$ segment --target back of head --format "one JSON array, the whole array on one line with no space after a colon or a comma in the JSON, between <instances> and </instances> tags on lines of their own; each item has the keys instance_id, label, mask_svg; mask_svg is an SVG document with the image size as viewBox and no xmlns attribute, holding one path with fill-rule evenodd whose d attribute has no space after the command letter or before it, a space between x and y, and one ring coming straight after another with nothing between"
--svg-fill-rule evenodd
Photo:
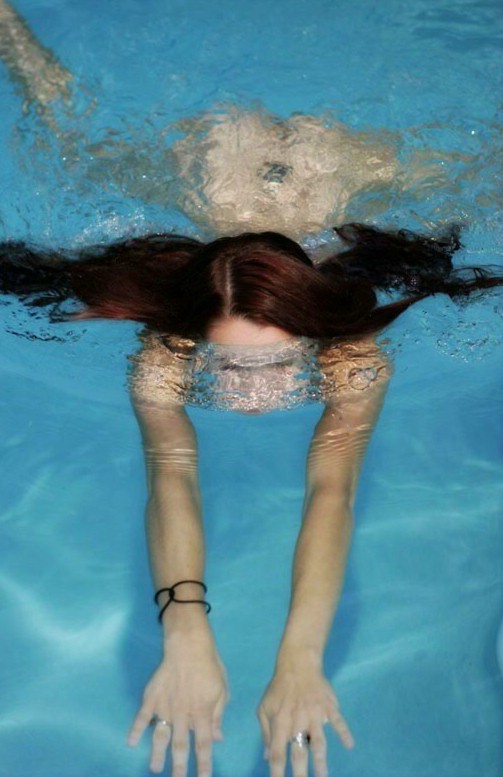
<instances>
[{"instance_id":1,"label":"back of head","mask_svg":"<svg viewBox=\"0 0 503 777\"><path fill-rule=\"evenodd\" d=\"M180 296L177 304L179 319L190 336L203 337L210 324L219 318L238 316L262 325L272 325L285 329L293 334L302 334L301 310L306 307L306 288L321 279L308 256L298 244L278 233L267 232L263 233L247 233L234 237L221 238L201 248L180 275Z\"/></svg>"},{"instance_id":2,"label":"back of head","mask_svg":"<svg viewBox=\"0 0 503 777\"><path fill-rule=\"evenodd\" d=\"M235 316L263 326L272 325L293 335L311 338L350 338L382 330L413 303L431 294L444 293L454 298L503 284L502 268L452 267L451 256L460 246L457 227L442 237L420 236L407 231L386 232L356 223L336 230L348 247L315 266L299 244L276 232L246 233L233 237L224 237L207 244L178 235L149 235L104 246L88 247L77 253L35 249L19 243L0 243L0 292L16 295L30 307L52 306L51 320L99 318L127 319L142 322L152 329L194 339L205 339L210 326L219 319ZM376 288L402 293L402 299L382 306L377 306ZM86 305L81 311L65 315L58 308L67 299L77 299Z\"/></svg>"}]
</instances>

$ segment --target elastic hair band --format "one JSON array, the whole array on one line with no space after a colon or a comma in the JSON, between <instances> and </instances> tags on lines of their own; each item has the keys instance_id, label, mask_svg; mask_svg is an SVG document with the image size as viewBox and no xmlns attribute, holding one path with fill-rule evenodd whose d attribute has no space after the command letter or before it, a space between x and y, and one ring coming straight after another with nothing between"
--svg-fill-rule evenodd
<instances>
[{"instance_id":1,"label":"elastic hair band","mask_svg":"<svg viewBox=\"0 0 503 777\"><path fill-rule=\"evenodd\" d=\"M175 596L177 586L187 583L196 584L202 586L205 594L207 593L207 587L203 582L194 580L184 580L176 583L172 586L159 589L154 596L154 601L157 605L159 598L162 593L168 593L169 597L168 601L162 608L159 613L158 618L159 623L162 623L162 619L165 611L172 602L183 604L197 603L202 604L206 607L206 615L211 611L211 605L207 602L203 600L184 600L176 599Z\"/></svg>"}]
</instances>

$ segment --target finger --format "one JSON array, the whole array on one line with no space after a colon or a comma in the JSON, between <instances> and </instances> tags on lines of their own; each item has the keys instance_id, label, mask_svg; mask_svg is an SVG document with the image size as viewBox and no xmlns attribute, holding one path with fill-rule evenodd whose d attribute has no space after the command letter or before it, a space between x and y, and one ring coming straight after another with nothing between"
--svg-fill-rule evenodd
<instances>
[{"instance_id":1,"label":"finger","mask_svg":"<svg viewBox=\"0 0 503 777\"><path fill-rule=\"evenodd\" d=\"M328 769L326 760L327 754L326 741L323 729L323 724L315 724L310 725L310 736L311 734L310 749L312 754L314 771L315 777L327 777L328 773Z\"/></svg>"},{"instance_id":2,"label":"finger","mask_svg":"<svg viewBox=\"0 0 503 777\"><path fill-rule=\"evenodd\" d=\"M329 720L334 729L339 736L343 745L348 749L354 748L354 740L348 725L338 709L331 709L328 713Z\"/></svg>"},{"instance_id":3,"label":"finger","mask_svg":"<svg viewBox=\"0 0 503 777\"><path fill-rule=\"evenodd\" d=\"M172 777L186 777L189 754L189 731L187 723L184 721L175 724L173 729L172 748Z\"/></svg>"},{"instance_id":4,"label":"finger","mask_svg":"<svg viewBox=\"0 0 503 777\"><path fill-rule=\"evenodd\" d=\"M151 753L150 768L152 772L159 773L163 771L165 763L167 749L171 739L171 725L159 722L154 727L152 738L152 748Z\"/></svg>"},{"instance_id":5,"label":"finger","mask_svg":"<svg viewBox=\"0 0 503 777\"><path fill-rule=\"evenodd\" d=\"M268 756L270 772L270 777L284 777L286 764L286 753L288 737L288 730L277 726L273 728L270 743L268 750Z\"/></svg>"},{"instance_id":6,"label":"finger","mask_svg":"<svg viewBox=\"0 0 503 777\"><path fill-rule=\"evenodd\" d=\"M290 759L293 777L307 777L308 772L309 745L301 745L294 741L290 741ZM300 726L295 728L295 731L301 732L306 730L305 726Z\"/></svg>"},{"instance_id":7,"label":"finger","mask_svg":"<svg viewBox=\"0 0 503 777\"><path fill-rule=\"evenodd\" d=\"M154 710L153 704L143 704L139 710L129 732L127 742L132 748L136 745L143 734L147 726L149 726Z\"/></svg>"},{"instance_id":8,"label":"finger","mask_svg":"<svg viewBox=\"0 0 503 777\"><path fill-rule=\"evenodd\" d=\"M265 746L265 758L267 759L268 757L271 738L271 730L268 717L262 710L263 709L259 708L257 714L261 728L262 734L264 740Z\"/></svg>"},{"instance_id":9,"label":"finger","mask_svg":"<svg viewBox=\"0 0 503 777\"><path fill-rule=\"evenodd\" d=\"M227 704L228 698L226 695L222 695L218 702L212 717L212 735L214 740L221 741L223 740L222 725L222 719L225 706Z\"/></svg>"},{"instance_id":10,"label":"finger","mask_svg":"<svg viewBox=\"0 0 503 777\"><path fill-rule=\"evenodd\" d=\"M212 767L212 745L213 741L212 730L212 726L210 720L201 720L195 724L195 746L197 761L197 777L211 777Z\"/></svg>"}]
</instances>

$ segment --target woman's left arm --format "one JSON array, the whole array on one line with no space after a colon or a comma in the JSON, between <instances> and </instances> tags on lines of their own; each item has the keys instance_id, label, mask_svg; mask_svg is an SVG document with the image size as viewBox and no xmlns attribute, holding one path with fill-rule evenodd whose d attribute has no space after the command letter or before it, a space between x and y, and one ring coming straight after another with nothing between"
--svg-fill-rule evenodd
<instances>
[{"instance_id":1,"label":"woman's left arm","mask_svg":"<svg viewBox=\"0 0 503 777\"><path fill-rule=\"evenodd\" d=\"M0 0L0 60L4 61L14 79L21 85L27 101L36 105L42 118L47 118L48 105L58 99L69 100L70 94L69 85L73 78L71 73L61 65L52 51L42 45L16 10L7 0Z\"/></svg>"},{"instance_id":2,"label":"woman's left arm","mask_svg":"<svg viewBox=\"0 0 503 777\"><path fill-rule=\"evenodd\" d=\"M353 526L353 508L358 477L367 445L381 409L389 379L389 367L382 354L374 343L370 347L380 358L375 380L363 391L348 386L326 408L315 430L308 457L306 490L302 524L297 543L293 568L291 601L286 625L278 654L274 675L261 701L258 712L265 742L271 777L284 777L287 745L298 732L308 732L316 777L326 777L326 745L323 730L324 723L330 722L347 748L354 746L351 733L339 710L338 702L330 683L323 677L323 654L341 592ZM291 748L293 777L308 777L307 749L294 744Z\"/></svg>"}]
</instances>

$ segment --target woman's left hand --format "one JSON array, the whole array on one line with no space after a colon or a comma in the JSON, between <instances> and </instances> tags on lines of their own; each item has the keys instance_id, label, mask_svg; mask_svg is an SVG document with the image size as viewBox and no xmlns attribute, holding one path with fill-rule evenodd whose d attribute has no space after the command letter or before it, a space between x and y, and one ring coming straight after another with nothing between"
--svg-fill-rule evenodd
<instances>
[{"instance_id":1,"label":"woman's left hand","mask_svg":"<svg viewBox=\"0 0 503 777\"><path fill-rule=\"evenodd\" d=\"M349 727L340 712L337 698L330 684L318 670L297 664L296 668L278 669L263 696L257 711L266 747L265 757L269 761L270 777L284 777L286 765L287 747L290 742L290 756L293 777L309 777L309 752L312 753L315 777L327 777L326 744L323 725L330 722L346 748L352 748L354 743ZM310 737L308 746L303 746L291 741L300 732L306 732Z\"/></svg>"}]
</instances>

